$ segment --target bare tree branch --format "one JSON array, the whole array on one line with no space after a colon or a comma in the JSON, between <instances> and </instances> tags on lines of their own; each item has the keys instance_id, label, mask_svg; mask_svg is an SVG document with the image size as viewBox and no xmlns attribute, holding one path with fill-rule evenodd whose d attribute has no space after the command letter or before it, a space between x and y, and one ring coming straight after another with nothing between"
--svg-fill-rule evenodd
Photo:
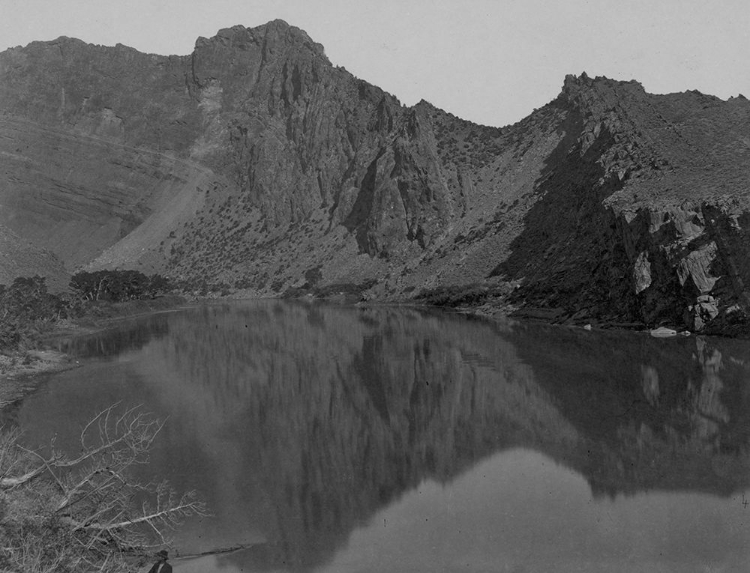
<instances>
[{"instance_id":1,"label":"bare tree branch","mask_svg":"<svg viewBox=\"0 0 750 573\"><path fill-rule=\"evenodd\" d=\"M57 537L46 542L62 549L60 555L35 549L31 538L20 537L0 550L19 570L43 573L50 571L114 571L129 552L151 546L164 545L169 542L166 532L181 524L184 519L196 515L208 515L205 505L192 491L180 496L165 482L145 485L132 481L132 466L147 462L149 451L165 423L135 407L118 414L116 404L97 413L82 429L79 436L80 452L73 458L57 450L53 439L49 452L44 454L24 448L17 443L18 435L0 439L0 488L6 495L38 497L36 490L46 492L46 509L33 519L49 521L49 532Z\"/></svg>"},{"instance_id":2,"label":"bare tree branch","mask_svg":"<svg viewBox=\"0 0 750 573\"><path fill-rule=\"evenodd\" d=\"M68 522L77 529L81 529L105 531L113 531L145 523L158 531L156 523L172 524L176 523L175 518L187 517L191 515L207 515L205 508L201 502L187 501L175 506L139 516L139 517L122 521L115 521L102 524L89 521L87 522L78 522L71 520Z\"/></svg>"},{"instance_id":3,"label":"bare tree branch","mask_svg":"<svg viewBox=\"0 0 750 573\"><path fill-rule=\"evenodd\" d=\"M44 472L46 468L42 465L30 471L15 477L5 477L0 480L0 489L11 489L26 483L37 477Z\"/></svg>"}]
</instances>

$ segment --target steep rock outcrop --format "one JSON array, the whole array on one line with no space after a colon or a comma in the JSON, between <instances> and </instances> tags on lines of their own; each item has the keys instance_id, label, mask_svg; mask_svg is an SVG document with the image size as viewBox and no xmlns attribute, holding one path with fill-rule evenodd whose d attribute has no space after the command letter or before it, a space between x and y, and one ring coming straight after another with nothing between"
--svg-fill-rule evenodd
<instances>
[{"instance_id":1,"label":"steep rock outcrop","mask_svg":"<svg viewBox=\"0 0 750 573\"><path fill-rule=\"evenodd\" d=\"M655 209L641 208L635 213L620 213L616 221L616 237L624 247L628 265L632 264L635 280L634 292L643 320L653 322L655 318L664 318L680 324L681 320L692 330L702 330L705 324L716 317L720 308L731 315L748 305L748 292L745 285L748 278L746 261L749 255L747 237L739 219L748 217L737 210L738 206L718 201L695 205L689 202Z\"/></svg>"},{"instance_id":2,"label":"steep rock outcrop","mask_svg":"<svg viewBox=\"0 0 750 573\"><path fill-rule=\"evenodd\" d=\"M724 318L747 306L747 245L741 221L747 216L750 176L743 167L748 148L742 134L750 132L750 106L743 100L725 102L699 94L676 94L661 97L647 95L639 84L569 76L557 104L572 108L570 138L562 141L555 157L550 155L549 168L538 183L537 192L543 196L526 217L524 229L514 243L511 256L494 272L524 282L516 300L542 307L562 307L568 316L582 312L587 321L593 316L617 322L668 323L700 330L722 311ZM724 152L703 153L706 142L686 141L685 132L699 130ZM742 318L739 311L732 320Z\"/></svg>"},{"instance_id":3,"label":"steep rock outcrop","mask_svg":"<svg viewBox=\"0 0 750 573\"><path fill-rule=\"evenodd\" d=\"M445 186L441 186L434 141L421 126L418 111L407 114L395 98L331 65L322 48L300 30L278 20L252 30L239 26L221 31L212 39L199 38L190 57L145 55L125 47L105 48L65 38L7 51L1 61L3 132L13 173L0 188L7 225L58 253L71 270L93 261L93 266L146 266L189 280L209 276L260 287L265 277L274 276L277 290L299 279L299 269L290 269L290 258L302 259L298 242L313 243L314 254L302 269L326 266L329 274L361 279L378 273L383 264L365 265L361 270L347 268L346 262L356 252L383 259L413 242L423 249L450 218ZM32 162L41 166L37 175L17 174ZM372 175L379 161L384 170L375 190ZM307 223L311 226L305 239L296 236L295 228ZM53 161L39 162L40 148ZM172 217L174 211L193 215ZM207 197L196 202L201 190Z\"/></svg>"}]
</instances>

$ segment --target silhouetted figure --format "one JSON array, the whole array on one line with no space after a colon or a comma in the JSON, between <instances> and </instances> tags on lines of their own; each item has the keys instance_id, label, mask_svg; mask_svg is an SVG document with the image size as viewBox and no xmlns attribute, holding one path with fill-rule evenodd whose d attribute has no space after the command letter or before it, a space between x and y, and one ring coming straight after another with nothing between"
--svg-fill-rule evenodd
<instances>
[{"instance_id":1,"label":"silhouetted figure","mask_svg":"<svg viewBox=\"0 0 750 573\"><path fill-rule=\"evenodd\" d=\"M158 559L156 563L152 567L149 571L149 573L172 573L172 569L171 564L167 563L168 557L168 552L165 550L160 550L156 555Z\"/></svg>"}]
</instances>

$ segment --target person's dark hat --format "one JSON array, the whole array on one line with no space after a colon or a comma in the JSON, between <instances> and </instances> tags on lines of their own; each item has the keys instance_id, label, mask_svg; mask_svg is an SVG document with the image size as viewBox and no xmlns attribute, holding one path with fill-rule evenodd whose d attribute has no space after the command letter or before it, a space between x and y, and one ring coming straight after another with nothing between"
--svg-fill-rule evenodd
<instances>
[{"instance_id":1,"label":"person's dark hat","mask_svg":"<svg viewBox=\"0 0 750 573\"><path fill-rule=\"evenodd\" d=\"M165 559L169 558L168 557L168 551L163 549L159 551L155 554L159 557L163 557Z\"/></svg>"}]
</instances>

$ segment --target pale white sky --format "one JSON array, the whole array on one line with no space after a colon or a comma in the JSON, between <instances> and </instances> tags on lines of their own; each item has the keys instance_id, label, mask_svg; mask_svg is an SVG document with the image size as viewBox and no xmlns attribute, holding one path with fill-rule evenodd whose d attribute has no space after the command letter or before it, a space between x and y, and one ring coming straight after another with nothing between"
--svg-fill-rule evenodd
<instances>
[{"instance_id":1,"label":"pale white sky","mask_svg":"<svg viewBox=\"0 0 750 573\"><path fill-rule=\"evenodd\" d=\"M750 98L750 0L733 0L269 0L0 0L0 50L38 40L50 40L64 35L103 45L126 44L144 52L189 55L198 36L212 37L219 29L239 24L253 28L277 17L303 29L324 47L331 62L396 95L403 103L411 105L422 99L468 120L497 126L513 123L556 97L567 73L603 75L616 79L641 81L648 92L665 93L694 89L726 98L742 93Z\"/></svg>"}]
</instances>

